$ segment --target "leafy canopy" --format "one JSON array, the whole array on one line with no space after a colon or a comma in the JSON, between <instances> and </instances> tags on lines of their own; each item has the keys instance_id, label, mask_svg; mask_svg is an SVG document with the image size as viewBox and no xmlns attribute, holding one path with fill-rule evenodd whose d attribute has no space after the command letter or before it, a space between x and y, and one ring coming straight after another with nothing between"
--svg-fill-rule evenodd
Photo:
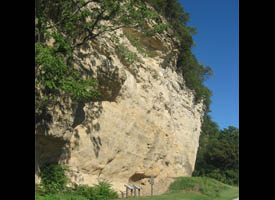
<instances>
[{"instance_id":1,"label":"leafy canopy","mask_svg":"<svg viewBox=\"0 0 275 200\"><path fill-rule=\"evenodd\" d=\"M238 185L239 181L238 179L239 177L238 172L239 174L239 129L235 127L231 126L222 130L219 130L218 125L212 121L209 115L206 115L202 126L202 132L200 137L200 141L195 168L193 176L207 176L218 180L228 184L234 185Z\"/></svg>"},{"instance_id":2,"label":"leafy canopy","mask_svg":"<svg viewBox=\"0 0 275 200\"><path fill-rule=\"evenodd\" d=\"M146 22L158 18L158 14L150 10L142 0L130 0L126 1L122 0L111 1L101 0L35 0L35 96L36 114L40 114L50 105L54 105L62 98L72 98L73 101L80 102L97 101L100 97L98 86L98 82L93 78L89 76L84 77L73 65L75 59L80 58L73 52L89 42L96 40L100 36L107 32L114 37L113 31L124 27L137 29L147 34L155 34L165 29L165 25L154 25L153 29L149 28ZM130 63L136 59L134 54L128 53L124 47L118 48L125 57L124 59Z\"/></svg>"},{"instance_id":3,"label":"leafy canopy","mask_svg":"<svg viewBox=\"0 0 275 200\"><path fill-rule=\"evenodd\" d=\"M169 28L173 30L179 42L175 42L176 46L180 51L177 63L177 71L183 75L187 86L194 91L198 103L202 98L209 112L210 98L212 93L203 83L209 76L213 75L212 69L208 66L206 67L199 63L191 50L194 45L192 34L196 34L196 28L188 26L189 17L189 13L185 12L178 0L130 0L126 1L122 0L111 1L101 0L35 0L35 92L36 112L38 113L49 105L54 105L62 97L69 97L76 101L80 101L85 102L98 100L100 96L97 81L93 78L89 76L83 77L80 71L74 68L72 63L79 57L73 52L88 42L95 40L100 36L107 33L115 38L114 31L121 28L132 28L140 31L149 36L159 33ZM136 56L118 43L120 54L126 63L131 63L137 59ZM163 15L167 20L168 24L163 23L159 15ZM147 24L151 21L155 21L152 29ZM157 12L147 7L147 3L154 7Z\"/></svg>"},{"instance_id":4,"label":"leafy canopy","mask_svg":"<svg viewBox=\"0 0 275 200\"><path fill-rule=\"evenodd\" d=\"M192 37L193 34L196 34L196 28L188 26L187 24L189 21L190 17L189 13L185 12L181 4L178 0L145 0L150 4L162 15L166 18L169 23L169 27L175 32L177 39L181 42L175 44L180 52L177 62L177 71L182 74L186 82L187 87L193 90L195 94L195 101L198 102L203 99L206 106L206 111L210 111L209 107L211 102L210 97L212 96L212 92L205 86L203 84L209 77L213 75L211 67L200 64L193 53L192 53L191 49L195 44Z\"/></svg>"}]
</instances>

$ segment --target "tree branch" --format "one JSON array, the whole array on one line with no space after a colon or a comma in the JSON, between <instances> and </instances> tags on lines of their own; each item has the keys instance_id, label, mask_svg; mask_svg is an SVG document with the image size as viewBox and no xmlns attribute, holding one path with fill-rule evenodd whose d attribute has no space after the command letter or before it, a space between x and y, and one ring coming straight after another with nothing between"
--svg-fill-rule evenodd
<instances>
[{"instance_id":1,"label":"tree branch","mask_svg":"<svg viewBox=\"0 0 275 200\"><path fill-rule=\"evenodd\" d=\"M88 33L88 35L84 38L82 42L77 44L72 48L74 49L76 47L80 46L85 43L88 39L93 38L94 38L94 36L93 32L96 26L101 19L103 15L106 10L104 7L102 10L98 15L96 19L91 28L91 29L86 28L86 29Z\"/></svg>"}]
</instances>

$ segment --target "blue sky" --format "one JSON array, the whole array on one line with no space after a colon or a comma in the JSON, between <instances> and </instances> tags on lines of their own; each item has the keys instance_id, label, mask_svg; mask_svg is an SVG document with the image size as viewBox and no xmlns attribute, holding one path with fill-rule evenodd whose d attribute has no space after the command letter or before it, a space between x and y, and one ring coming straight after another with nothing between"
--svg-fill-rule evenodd
<instances>
[{"instance_id":1,"label":"blue sky","mask_svg":"<svg viewBox=\"0 0 275 200\"><path fill-rule=\"evenodd\" d=\"M213 93L211 100L210 110L213 111L209 113L213 121L217 123L221 129L227 128L229 126L234 126L239 128L239 4L238 0L179 0L182 4L185 12L190 13L190 20L188 24L190 26L197 27L197 34L192 36L196 45L196 46L192 48L193 53L195 54L199 62L206 66L210 66L214 70L214 75L204 83Z\"/></svg>"}]
</instances>

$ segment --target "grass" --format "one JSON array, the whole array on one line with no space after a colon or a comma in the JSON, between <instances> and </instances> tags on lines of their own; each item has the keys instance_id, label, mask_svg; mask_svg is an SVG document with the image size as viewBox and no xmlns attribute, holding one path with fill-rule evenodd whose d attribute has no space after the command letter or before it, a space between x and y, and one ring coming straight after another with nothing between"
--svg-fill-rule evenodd
<instances>
[{"instance_id":1,"label":"grass","mask_svg":"<svg viewBox=\"0 0 275 200\"><path fill-rule=\"evenodd\" d=\"M51 194L43 195L36 193L35 196L35 200L88 200L87 198L79 195L69 194L59 193L61 194Z\"/></svg>"},{"instance_id":2,"label":"grass","mask_svg":"<svg viewBox=\"0 0 275 200\"><path fill-rule=\"evenodd\" d=\"M179 177L171 184L169 188L169 192L162 195L155 196L151 197L144 197L139 199L146 200L231 200L234 198L238 197L238 193L239 191L238 187L229 186L213 179L205 177Z\"/></svg>"},{"instance_id":3,"label":"grass","mask_svg":"<svg viewBox=\"0 0 275 200\"><path fill-rule=\"evenodd\" d=\"M238 187L230 186L222 183L213 179L205 177L179 177L169 186L169 192L162 195L157 195L150 197L131 198L131 199L148 200L231 200L238 197L239 189ZM77 195L73 194L66 194L62 193L53 195L54 194L48 195L42 195L36 192L35 197L36 200L89 200L82 196Z\"/></svg>"}]
</instances>

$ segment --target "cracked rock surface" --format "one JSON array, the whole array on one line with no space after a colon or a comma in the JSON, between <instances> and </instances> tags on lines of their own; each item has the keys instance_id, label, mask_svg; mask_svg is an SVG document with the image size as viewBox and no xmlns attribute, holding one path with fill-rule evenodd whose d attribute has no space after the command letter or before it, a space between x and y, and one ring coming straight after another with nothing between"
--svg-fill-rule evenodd
<instances>
[{"instance_id":1,"label":"cracked rock surface","mask_svg":"<svg viewBox=\"0 0 275 200\"><path fill-rule=\"evenodd\" d=\"M64 106L52 108L51 115L51 122L47 129L41 125L36 127L36 182L39 182L39 171L46 163L53 162L69 165L68 174L75 183L92 185L97 184L99 179L109 181L118 192L125 190L124 184L134 184L142 187L141 195L151 194L149 181L151 176L155 176L154 194L160 194L165 192L172 181L172 177L183 176L191 176L194 169L195 161L198 148L202 120L204 113L204 107L202 103L194 104L194 94L186 87L182 76L175 72L175 62L178 55L167 37L162 36L166 42L167 52L159 52L159 56L147 57L139 53L126 37L120 39L126 46L138 55L140 61L130 66L125 66L115 52L115 48L108 39L100 39L98 43L105 47L104 52L109 52L107 56L91 45L87 48L77 50L84 55L74 64L85 74L90 74L98 79L102 96L98 101L82 104L76 104L70 101L64 102ZM118 30L117 35L121 34L122 30Z\"/></svg>"}]
</instances>

